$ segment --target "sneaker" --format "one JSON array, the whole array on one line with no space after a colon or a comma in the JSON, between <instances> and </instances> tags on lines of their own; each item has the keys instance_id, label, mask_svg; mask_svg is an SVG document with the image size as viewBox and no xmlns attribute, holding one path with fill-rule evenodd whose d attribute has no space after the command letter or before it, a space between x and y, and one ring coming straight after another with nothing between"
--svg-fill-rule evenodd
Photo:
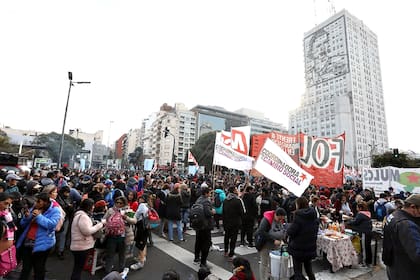
<instances>
[{"instance_id":1,"label":"sneaker","mask_svg":"<svg viewBox=\"0 0 420 280\"><path fill-rule=\"evenodd\" d=\"M193 264L198 265L200 264L200 259L194 259L193 262Z\"/></svg>"},{"instance_id":2,"label":"sneaker","mask_svg":"<svg viewBox=\"0 0 420 280\"><path fill-rule=\"evenodd\" d=\"M144 263L138 262L136 263L131 265L130 268L132 270L138 270L144 267Z\"/></svg>"},{"instance_id":3,"label":"sneaker","mask_svg":"<svg viewBox=\"0 0 420 280\"><path fill-rule=\"evenodd\" d=\"M256 247L255 246L253 243L250 243L247 247L248 249L252 249Z\"/></svg>"},{"instance_id":4,"label":"sneaker","mask_svg":"<svg viewBox=\"0 0 420 280\"><path fill-rule=\"evenodd\" d=\"M244 247L245 246L245 242L241 242L240 245L240 247Z\"/></svg>"},{"instance_id":5,"label":"sneaker","mask_svg":"<svg viewBox=\"0 0 420 280\"><path fill-rule=\"evenodd\" d=\"M164 233L162 233L161 236L163 238L167 238L167 235Z\"/></svg>"},{"instance_id":6,"label":"sneaker","mask_svg":"<svg viewBox=\"0 0 420 280\"><path fill-rule=\"evenodd\" d=\"M128 271L129 273L129 268L127 267L125 268L124 268L123 272L120 273L121 278L123 279L121 280L125 280L127 279Z\"/></svg>"}]
</instances>

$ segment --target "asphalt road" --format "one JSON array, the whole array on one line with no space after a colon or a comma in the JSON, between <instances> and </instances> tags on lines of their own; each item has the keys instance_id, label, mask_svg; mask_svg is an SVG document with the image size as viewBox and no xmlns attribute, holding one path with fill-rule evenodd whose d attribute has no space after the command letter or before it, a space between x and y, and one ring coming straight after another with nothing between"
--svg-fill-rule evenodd
<instances>
[{"instance_id":1,"label":"asphalt road","mask_svg":"<svg viewBox=\"0 0 420 280\"><path fill-rule=\"evenodd\" d=\"M195 280L199 266L193 264L193 256L195 237L195 231L188 231L185 235L186 242L171 242L154 235L154 247L148 247L146 266L142 269L137 271L130 271L127 279L137 279L160 280L164 272L169 269L173 269L177 271L183 280ZM324 260L319 259L313 262L313 267L317 280L321 280L336 279L340 280L357 279L386 279L384 270L379 265L373 269L363 268L342 269L334 273L330 273L328 263ZM70 279L73 262L72 254L66 250L64 260L59 260L56 255L52 254L47 261L47 271L46 278L49 280L58 279L56 280ZM210 252L208 260L212 267L212 271L222 279L228 279L232 274L232 269L231 264L223 255L221 251L214 250ZM250 261L252 268L257 279L262 280L258 278L258 255L255 249L251 249L237 246L236 253L246 258ZM99 269L94 276L85 271L82 276L82 280L93 279L101 279L105 276L103 269ZM213 243L223 249L223 237L221 233L213 232L212 237ZM8 279L17 279L18 273L12 273ZM133 259L129 258L127 261L127 266L133 263Z\"/></svg>"}]
</instances>

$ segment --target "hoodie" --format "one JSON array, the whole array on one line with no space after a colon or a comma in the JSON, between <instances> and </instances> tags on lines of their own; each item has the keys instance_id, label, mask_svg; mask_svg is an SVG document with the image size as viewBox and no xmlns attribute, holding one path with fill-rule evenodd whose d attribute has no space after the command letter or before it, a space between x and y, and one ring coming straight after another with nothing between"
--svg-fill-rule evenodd
<instances>
[{"instance_id":1,"label":"hoodie","mask_svg":"<svg viewBox=\"0 0 420 280\"><path fill-rule=\"evenodd\" d=\"M307 208L299 209L295 211L295 217L292 223L290 223L287 232L289 239L288 252L293 256L305 260L315 258L317 255L316 248L317 248L316 244L319 224L317 217L316 212L311 206Z\"/></svg>"},{"instance_id":2,"label":"hoodie","mask_svg":"<svg viewBox=\"0 0 420 280\"><path fill-rule=\"evenodd\" d=\"M356 214L355 218L347 222L346 225L350 227L353 230L359 233L371 233L372 231L372 226L371 213L368 211L360 211Z\"/></svg>"},{"instance_id":3,"label":"hoodie","mask_svg":"<svg viewBox=\"0 0 420 280\"><path fill-rule=\"evenodd\" d=\"M222 214L223 220L223 225L225 229L236 229L241 227L242 223L242 219L245 213L244 208L242 202L237 196L236 194L231 193L230 192L225 200L224 199L223 206L223 210Z\"/></svg>"}]
</instances>

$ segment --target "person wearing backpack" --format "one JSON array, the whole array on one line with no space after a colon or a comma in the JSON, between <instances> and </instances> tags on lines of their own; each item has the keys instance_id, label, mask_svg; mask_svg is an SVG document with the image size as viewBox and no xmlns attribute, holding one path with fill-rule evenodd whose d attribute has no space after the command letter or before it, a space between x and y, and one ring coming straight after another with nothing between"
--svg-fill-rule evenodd
<instances>
[{"instance_id":1,"label":"person wearing backpack","mask_svg":"<svg viewBox=\"0 0 420 280\"><path fill-rule=\"evenodd\" d=\"M226 198L226 195L221 185L218 185L215 190L214 193L214 204L215 212L214 216L215 224L217 229L220 230L220 220L222 220L223 207L223 203Z\"/></svg>"},{"instance_id":2,"label":"person wearing backpack","mask_svg":"<svg viewBox=\"0 0 420 280\"><path fill-rule=\"evenodd\" d=\"M413 194L405 200L403 209L398 209L391 213L386 219L384 229L384 233L382 259L387 268L387 275L389 280L418 279L420 274L420 194Z\"/></svg>"},{"instance_id":3,"label":"person wearing backpack","mask_svg":"<svg viewBox=\"0 0 420 280\"><path fill-rule=\"evenodd\" d=\"M391 211L393 208L392 204L388 201L385 193L381 193L379 198L374 204L374 210L375 216L377 220L382 222L389 211Z\"/></svg>"},{"instance_id":4,"label":"person wearing backpack","mask_svg":"<svg viewBox=\"0 0 420 280\"><path fill-rule=\"evenodd\" d=\"M215 210L212 208L212 204L210 200L210 189L207 187L201 187L201 195L195 203L201 205L203 213L202 212L203 220L202 227L196 229L196 237L194 249L194 263L196 264L200 263L200 267L207 267L207 259L212 242L211 241L211 231L213 227L213 215L215 214ZM193 217L193 212L194 204L191 211L191 220ZM192 219L192 224L194 224L193 220Z\"/></svg>"},{"instance_id":5,"label":"person wearing backpack","mask_svg":"<svg viewBox=\"0 0 420 280\"><path fill-rule=\"evenodd\" d=\"M114 256L118 255L119 260L118 265L115 270L122 272L125 266L126 242L126 221L130 224L136 224L136 217L130 218L127 214L128 206L127 200L124 196L120 196L115 198L113 207L108 209L103 218L106 220L105 228L106 240L107 238L106 245L105 272L108 274L112 271L114 260Z\"/></svg>"}]
</instances>

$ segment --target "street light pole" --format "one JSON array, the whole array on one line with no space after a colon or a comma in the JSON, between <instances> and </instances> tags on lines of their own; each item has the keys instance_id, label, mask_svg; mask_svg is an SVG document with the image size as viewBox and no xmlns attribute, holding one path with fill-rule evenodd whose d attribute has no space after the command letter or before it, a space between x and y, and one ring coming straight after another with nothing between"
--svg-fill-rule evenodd
<instances>
[{"instance_id":1,"label":"street light pole","mask_svg":"<svg viewBox=\"0 0 420 280\"><path fill-rule=\"evenodd\" d=\"M72 72L68 72L69 83L69 87L66 104L63 122L61 135L61 139L59 151L58 168L62 167L61 166L62 160L62 156L64 140L64 134L66 121L68 108L69 100L71 91L71 87L74 86L75 83L78 84L90 84L90 82L74 82L72 80Z\"/></svg>"},{"instance_id":2,"label":"street light pole","mask_svg":"<svg viewBox=\"0 0 420 280\"><path fill-rule=\"evenodd\" d=\"M175 162L175 138L174 134L172 134L168 128L167 126L164 131L165 135L165 139L167 136L167 134L170 134L173 138L172 156L172 160L171 158L173 168L174 168L176 163Z\"/></svg>"},{"instance_id":3,"label":"street light pole","mask_svg":"<svg viewBox=\"0 0 420 280\"><path fill-rule=\"evenodd\" d=\"M111 129L111 125L112 125L114 121L111 120L109 126L108 137L107 146L106 153L107 151L106 158L106 168L108 168L108 163L110 151L111 151L110 146L110 139Z\"/></svg>"}]
</instances>

